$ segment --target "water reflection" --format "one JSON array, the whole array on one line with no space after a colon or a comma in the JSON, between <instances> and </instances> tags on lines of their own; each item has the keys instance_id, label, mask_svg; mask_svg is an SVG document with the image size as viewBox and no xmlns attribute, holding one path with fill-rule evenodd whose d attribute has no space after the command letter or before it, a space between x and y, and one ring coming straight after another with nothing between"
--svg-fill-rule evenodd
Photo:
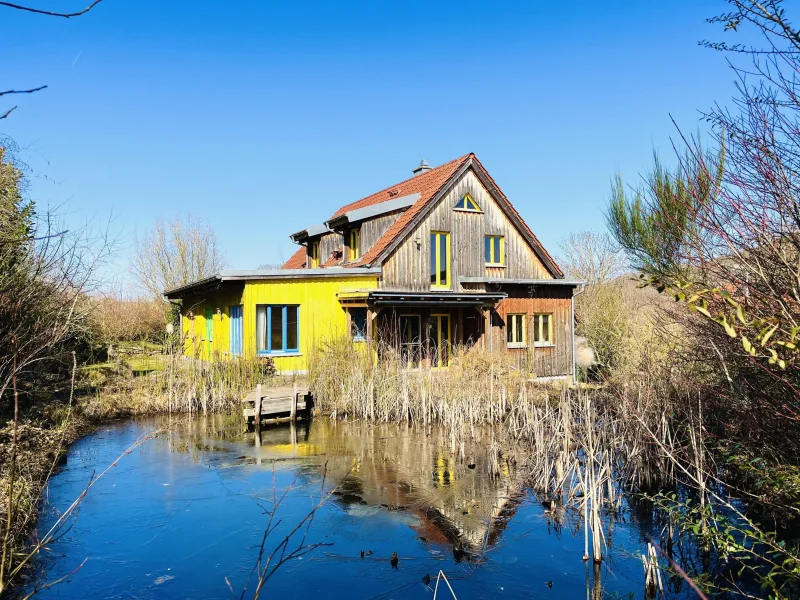
<instances>
[{"instance_id":1,"label":"water reflection","mask_svg":"<svg viewBox=\"0 0 800 600\"><path fill-rule=\"evenodd\" d=\"M322 495L341 482L335 496L319 512L309 533L309 543L326 543L317 552L282 567L278 577L270 581L270 598L286 594L299 598L431 598L431 588L423 582L444 570L461 600L473 598L562 598L642 597L641 536L635 524L615 523L604 565L584 564L581 516L560 508L549 510L525 488L524 471L505 463L498 478L490 478L485 443L454 445L442 429L324 420L247 431L239 418L209 417L150 419L116 425L78 442L69 451L66 467L51 480L40 525L43 529L82 491L91 473L104 467L146 430L162 427L168 432L127 456L113 472L94 487L71 530L39 562L50 580L69 573L88 556L89 562L66 583L44 591L45 598L230 598L228 584L240 593L254 565L265 526L264 506L269 506L274 491L291 491L280 511L284 524L296 523Z\"/></svg>"},{"instance_id":2,"label":"water reflection","mask_svg":"<svg viewBox=\"0 0 800 600\"><path fill-rule=\"evenodd\" d=\"M513 467L507 464L498 477L489 477L485 449L478 443L465 444L452 451L449 437L438 427L421 428L410 425L369 424L361 422L337 422L321 419L308 423L278 425L251 432L233 428L229 420L217 417L172 424L171 449L176 452L199 453L230 453L232 448L222 442L244 442L252 445L248 454L222 459L226 466L233 467L244 463L261 465L287 460L314 463L318 478L325 473L331 485L338 484L334 501L352 513L369 513L368 507L407 513L416 518L410 522L422 542L450 546L456 559L475 559L498 541L499 536L524 495L523 478Z\"/></svg>"}]
</instances>

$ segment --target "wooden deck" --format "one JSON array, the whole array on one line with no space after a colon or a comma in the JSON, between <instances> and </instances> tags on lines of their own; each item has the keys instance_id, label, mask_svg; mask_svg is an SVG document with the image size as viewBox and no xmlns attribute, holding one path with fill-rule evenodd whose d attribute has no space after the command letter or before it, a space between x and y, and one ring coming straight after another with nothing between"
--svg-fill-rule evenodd
<instances>
[{"instance_id":1,"label":"wooden deck","mask_svg":"<svg viewBox=\"0 0 800 600\"><path fill-rule=\"evenodd\" d=\"M243 405L243 415L246 421L259 424L263 421L273 422L288 421L294 421L300 417L308 419L313 404L309 388L289 387L267 387L259 384L256 389L247 394L241 401ZM260 418L255 417L260 414Z\"/></svg>"}]
</instances>

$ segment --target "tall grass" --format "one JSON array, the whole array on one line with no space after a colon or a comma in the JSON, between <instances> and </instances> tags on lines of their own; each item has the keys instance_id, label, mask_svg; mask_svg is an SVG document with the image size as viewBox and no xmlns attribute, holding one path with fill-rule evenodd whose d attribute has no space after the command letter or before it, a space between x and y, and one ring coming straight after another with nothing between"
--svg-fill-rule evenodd
<instances>
[{"instance_id":1,"label":"tall grass","mask_svg":"<svg viewBox=\"0 0 800 600\"><path fill-rule=\"evenodd\" d=\"M95 387L82 404L84 411L92 416L107 417L129 414L174 413L224 413L240 409L240 399L258 385L278 385L289 381L275 376L272 362L261 358L205 361L187 357L172 352L164 356L154 356L137 359L133 373L128 365L122 366L123 375L109 377Z\"/></svg>"},{"instance_id":2,"label":"tall grass","mask_svg":"<svg viewBox=\"0 0 800 600\"><path fill-rule=\"evenodd\" d=\"M509 412L514 415L525 412L532 402L545 403L548 397L543 388L531 386L526 374L515 368L507 355L489 352L476 347L469 350L460 347L452 348L449 369L439 369L427 366L412 369L392 347L383 345L376 349L380 360L362 344L345 339L335 338L323 342L314 349L310 359L309 382L319 408L335 417L353 417L382 422L391 421L409 421L423 424L442 423L452 430L484 423L497 423L506 418Z\"/></svg>"},{"instance_id":3,"label":"tall grass","mask_svg":"<svg viewBox=\"0 0 800 600\"><path fill-rule=\"evenodd\" d=\"M344 339L331 339L320 345L311 356L309 379L319 409L335 418L352 418L383 422L397 421L444 427L455 449L466 439L480 437L486 440L489 470L495 474L506 464L514 464L526 470L528 484L552 504L578 508L584 515L586 538L586 559L602 560L604 553L603 523L607 515L618 511L624 490L647 488L675 480L672 468L650 438L654 431L667 446L674 442L662 401L650 389L631 386L618 392L569 388L564 381L559 387L532 381L526 373L518 370L504 353L494 353L478 348L453 348L449 369L439 369L423 366L410 370L399 353L388 347L378 347L379 361L363 346Z\"/></svg>"}]
</instances>

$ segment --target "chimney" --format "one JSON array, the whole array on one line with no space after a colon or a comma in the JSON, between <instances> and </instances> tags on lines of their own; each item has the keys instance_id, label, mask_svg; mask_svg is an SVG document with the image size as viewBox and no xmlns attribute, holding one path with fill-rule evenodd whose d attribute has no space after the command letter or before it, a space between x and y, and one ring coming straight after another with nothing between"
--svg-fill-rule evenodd
<instances>
[{"instance_id":1,"label":"chimney","mask_svg":"<svg viewBox=\"0 0 800 600\"><path fill-rule=\"evenodd\" d=\"M423 159L420 163L420 165L411 172L415 175L419 175L421 173L428 171L432 169L432 167L430 167L425 159Z\"/></svg>"}]
</instances>

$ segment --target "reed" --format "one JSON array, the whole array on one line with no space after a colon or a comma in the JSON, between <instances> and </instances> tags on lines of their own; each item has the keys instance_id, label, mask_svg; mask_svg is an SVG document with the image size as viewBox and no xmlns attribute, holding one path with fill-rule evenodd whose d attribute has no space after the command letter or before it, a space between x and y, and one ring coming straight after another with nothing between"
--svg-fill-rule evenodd
<instances>
[{"instance_id":1,"label":"reed","mask_svg":"<svg viewBox=\"0 0 800 600\"><path fill-rule=\"evenodd\" d=\"M335 418L351 418L385 422L397 421L423 425L437 424L447 432L453 450L463 446L464 438L484 438L489 472L493 476L508 466L524 468L528 485L543 496L546 506L560 505L582 511L586 539L585 560L603 561L605 545L604 527L619 510L624 491L672 482L674 474L661 452L654 450L648 429L657 432L664 444L670 445L675 441L661 401L647 388L629 387L620 392L547 386L533 380L510 364L505 354L494 354L479 348L453 348L449 369L422 367L410 369L394 349L380 346L372 352L347 340L333 339L319 346L312 355L309 379L319 409Z\"/></svg>"},{"instance_id":2,"label":"reed","mask_svg":"<svg viewBox=\"0 0 800 600\"><path fill-rule=\"evenodd\" d=\"M258 385L282 385L294 383L292 378L276 377L271 361L262 358L204 361L171 352L170 353L136 360L136 371L107 379L92 389L93 393L83 398L82 409L91 416L105 418L126 415L164 413L225 413L240 409L240 399Z\"/></svg>"},{"instance_id":3,"label":"reed","mask_svg":"<svg viewBox=\"0 0 800 600\"><path fill-rule=\"evenodd\" d=\"M541 387L534 395L524 374L513 367L506 356L472 348L469 352L460 347L452 348L450 366L446 369L422 367L412 369L393 348L382 345L371 352L364 345L341 339L331 339L320 344L311 354L309 380L319 409L335 418L361 418L380 422L403 421L425 424L438 423L457 433L465 433L478 424L498 423L507 419L510 412L516 420L522 421L531 401L544 404L548 401L548 395ZM374 359L376 352L380 359Z\"/></svg>"}]
</instances>

